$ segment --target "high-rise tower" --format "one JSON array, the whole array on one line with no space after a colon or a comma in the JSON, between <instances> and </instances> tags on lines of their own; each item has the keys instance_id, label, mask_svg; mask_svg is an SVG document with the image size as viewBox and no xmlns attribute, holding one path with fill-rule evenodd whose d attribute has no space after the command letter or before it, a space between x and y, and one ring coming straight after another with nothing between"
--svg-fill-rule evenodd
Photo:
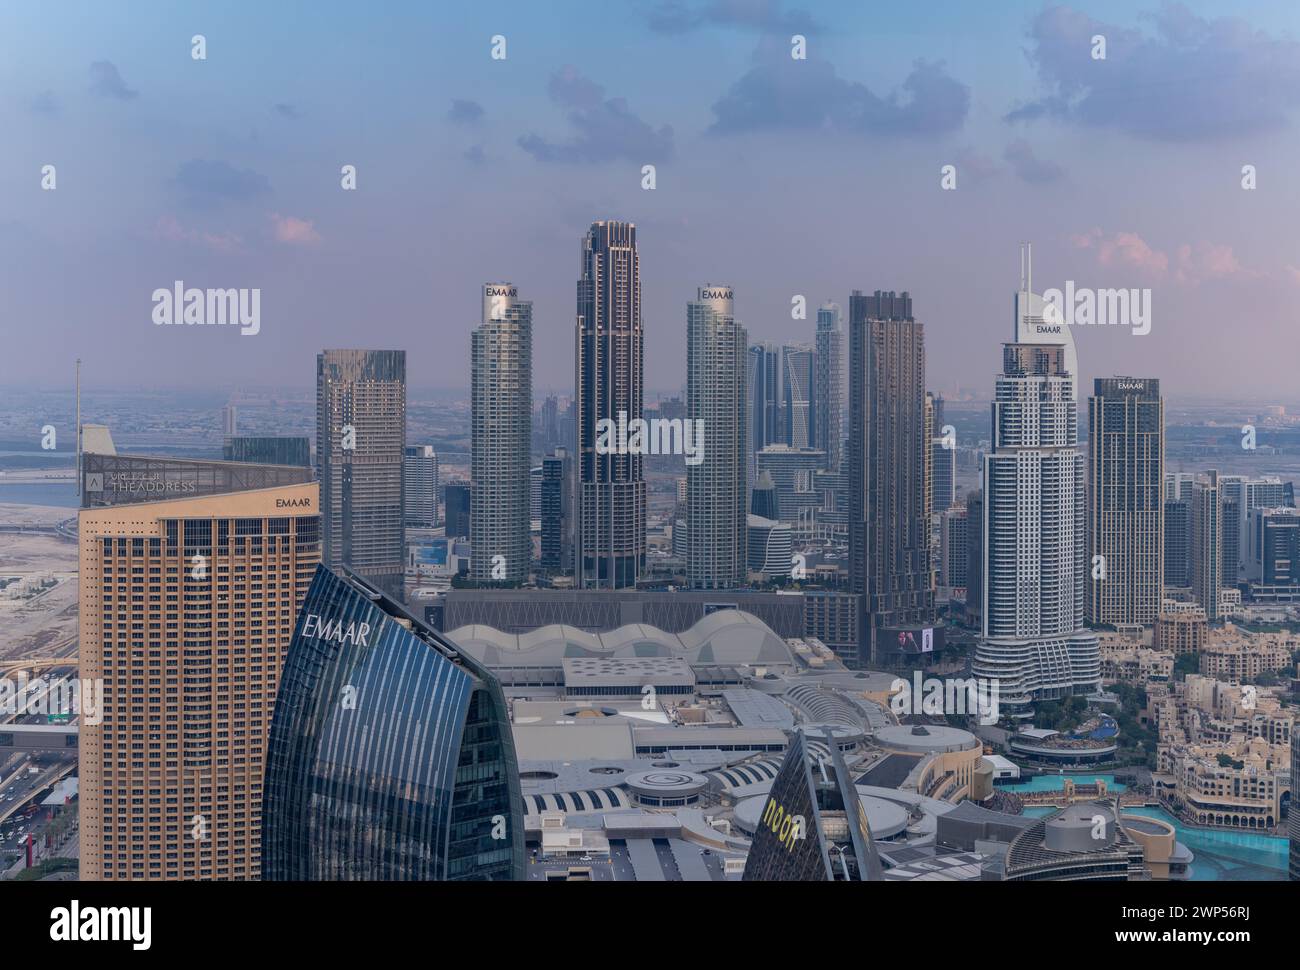
<instances>
[{"instance_id":1,"label":"high-rise tower","mask_svg":"<svg viewBox=\"0 0 1300 970\"><path fill-rule=\"evenodd\" d=\"M781 433L780 349L768 342L750 345L747 352L747 428L750 481L757 479L756 455L768 446L784 442Z\"/></svg>"},{"instance_id":2,"label":"high-rise tower","mask_svg":"<svg viewBox=\"0 0 1300 970\"><path fill-rule=\"evenodd\" d=\"M699 288L696 299L687 305L687 410L703 448L701 462L687 465L688 524L689 536L687 567L688 585L694 589L725 589L744 585L746 569L747 506L746 403L746 331L735 319L732 287L712 285Z\"/></svg>"},{"instance_id":3,"label":"high-rise tower","mask_svg":"<svg viewBox=\"0 0 1300 970\"><path fill-rule=\"evenodd\" d=\"M806 345L786 345L781 348L782 376L782 412L785 443L796 449L822 449L822 444L816 440L815 390L814 386L817 367L813 347Z\"/></svg>"},{"instance_id":4,"label":"high-rise tower","mask_svg":"<svg viewBox=\"0 0 1300 970\"><path fill-rule=\"evenodd\" d=\"M294 629L268 743L261 874L266 881L333 881L518 880L524 877L524 823L518 770L507 705L498 681L486 668L379 591L355 577L320 568L313 578Z\"/></svg>"},{"instance_id":5,"label":"high-rise tower","mask_svg":"<svg viewBox=\"0 0 1300 970\"><path fill-rule=\"evenodd\" d=\"M1158 380L1119 377L1095 379L1093 396L1089 399L1088 508L1089 571L1086 606L1087 622L1114 626L1130 624L1153 625L1161 609L1164 570L1163 405Z\"/></svg>"},{"instance_id":6,"label":"high-rise tower","mask_svg":"<svg viewBox=\"0 0 1300 970\"><path fill-rule=\"evenodd\" d=\"M865 621L861 624L864 662L891 664L907 658L885 657L885 644L898 642L881 631L931 625L935 620L934 595L930 580L930 529L925 506L926 431L924 326L912 317L910 295L878 292L869 297L855 290L850 299L850 368L849 515L851 590L861 595Z\"/></svg>"},{"instance_id":7,"label":"high-rise tower","mask_svg":"<svg viewBox=\"0 0 1300 970\"><path fill-rule=\"evenodd\" d=\"M1223 531L1222 527L1223 511L1218 471L1212 469L1205 478L1193 482L1190 515L1190 541L1191 583L1193 594L1204 610L1208 620L1212 622L1221 619L1221 604Z\"/></svg>"},{"instance_id":8,"label":"high-rise tower","mask_svg":"<svg viewBox=\"0 0 1300 970\"><path fill-rule=\"evenodd\" d=\"M530 458L532 403L532 303L518 298L517 288L509 283L490 283L482 286L482 321L472 334L471 389L472 402L471 537L471 577L478 583L520 583L528 577L531 549L530 520Z\"/></svg>"},{"instance_id":9,"label":"high-rise tower","mask_svg":"<svg viewBox=\"0 0 1300 970\"><path fill-rule=\"evenodd\" d=\"M829 301L818 308L816 324L816 346L813 413L815 447L825 452L827 469L839 471L842 455L843 421L844 408L843 339L840 305Z\"/></svg>"},{"instance_id":10,"label":"high-rise tower","mask_svg":"<svg viewBox=\"0 0 1300 970\"><path fill-rule=\"evenodd\" d=\"M1096 690L1100 683L1100 660L1097 636L1083 627L1087 558L1083 452L1078 448L1075 375L1069 368L1072 351L1068 335L1053 334L1049 342L1016 342L1003 345L1003 372L997 377L992 415L992 448L984 463L981 550L982 633L971 668L976 677L998 680L1003 704L1014 706ZM1016 306L1041 311L1043 299L1030 291L1027 276L1016 296ZM1018 318L1014 333L1028 333L1037 324Z\"/></svg>"},{"instance_id":11,"label":"high-rise tower","mask_svg":"<svg viewBox=\"0 0 1300 970\"><path fill-rule=\"evenodd\" d=\"M642 455L618 448L597 450L600 421L629 422L643 417L643 344L639 263L635 226L629 222L595 222L582 241L577 289L575 394L577 423L577 513L575 521L575 564L578 586L602 588L634 587L645 565L646 495Z\"/></svg>"},{"instance_id":12,"label":"high-rise tower","mask_svg":"<svg viewBox=\"0 0 1300 970\"><path fill-rule=\"evenodd\" d=\"M91 453L83 460L83 506L79 513L79 677L104 686L100 716L82 720L79 745L81 878L87 880L248 880L260 877L260 826L266 745L284 655L302 602L321 555L318 489L310 468Z\"/></svg>"},{"instance_id":13,"label":"high-rise tower","mask_svg":"<svg viewBox=\"0 0 1300 970\"><path fill-rule=\"evenodd\" d=\"M317 356L317 462L324 535L324 555L327 565L348 565L354 572L398 596L402 594L404 570L404 524L402 482L405 443L406 387L405 351L327 350Z\"/></svg>"}]
</instances>

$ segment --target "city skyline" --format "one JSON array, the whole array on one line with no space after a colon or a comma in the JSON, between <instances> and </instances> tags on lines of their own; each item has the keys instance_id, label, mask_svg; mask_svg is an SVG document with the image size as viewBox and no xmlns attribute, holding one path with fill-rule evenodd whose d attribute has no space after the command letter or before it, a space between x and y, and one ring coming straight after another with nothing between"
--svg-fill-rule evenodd
<instances>
[{"instance_id":1,"label":"city skyline","mask_svg":"<svg viewBox=\"0 0 1300 970\"><path fill-rule=\"evenodd\" d=\"M69 0L58 17L15 4L0 10L0 34L22 41L0 68L0 123L18 137L0 163L0 321L0 882L130 881L118 890L189 898L179 881L354 882L428 882L607 883L884 882L905 902L912 882L1131 882L1082 909L1050 892L996 912L1060 935L1034 908L1076 912L1078 944L1208 916L1130 906L1153 887L1218 883L1219 921L1273 931L1272 913L1238 914L1244 883L1300 879L1300 386L1300 258L1292 239L1300 202L1300 8L1277 0L1151 0L1136 9L1121 0L938 0L924 8L830 0L640 0L599 6L494 0L466 9L401 0L361 13L340 0L226 7L139 0L129 16Z\"/></svg>"}]
</instances>

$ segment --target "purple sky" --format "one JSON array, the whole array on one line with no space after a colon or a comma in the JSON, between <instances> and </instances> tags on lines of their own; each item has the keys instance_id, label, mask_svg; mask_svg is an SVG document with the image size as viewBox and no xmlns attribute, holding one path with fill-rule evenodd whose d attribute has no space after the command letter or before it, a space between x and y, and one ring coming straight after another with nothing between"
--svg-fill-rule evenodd
<instances>
[{"instance_id":1,"label":"purple sky","mask_svg":"<svg viewBox=\"0 0 1300 970\"><path fill-rule=\"evenodd\" d=\"M931 387L989 392L1010 327L1021 240L1035 243L1035 286L1150 287L1152 333L1093 328L1076 331L1082 378L1119 373L1160 377L1169 396L1225 394L1294 400L1300 349L1300 171L1296 170L1300 69L1296 5L1277 2L1169 5L940 2L880 13L861 3L816 3L812 15L766 0L570 3L383 6L377 15L350 4L132 4L129 24L109 5L5 4L0 23L10 54L0 64L0 347L0 385L64 386L80 354L90 386L308 386L321 347L404 347L414 386L467 387L470 331L478 320L478 284L509 279L535 304L535 392L569 390L578 241L594 218L632 219L640 229L649 386L672 389L684 381L685 304L703 283L730 283L752 340L811 340L816 305L858 289L909 289L928 333ZM150 294L179 280L191 286L261 288L261 333L251 338L232 328L155 327ZM791 33L808 37L808 60L789 58ZM340 189L341 165L358 166L358 191ZM792 295L808 297L809 320L790 320ZM657 189L641 190L641 165L657 165ZM41 191L41 166L57 166L57 190ZM957 166L957 190L940 189L940 167ZM190 37L206 36L208 60L192 61ZM492 35L506 35L507 59L490 58ZM1090 57L1092 35L1106 35L1107 59ZM1257 190L1241 189L1245 164L1257 167Z\"/></svg>"}]
</instances>

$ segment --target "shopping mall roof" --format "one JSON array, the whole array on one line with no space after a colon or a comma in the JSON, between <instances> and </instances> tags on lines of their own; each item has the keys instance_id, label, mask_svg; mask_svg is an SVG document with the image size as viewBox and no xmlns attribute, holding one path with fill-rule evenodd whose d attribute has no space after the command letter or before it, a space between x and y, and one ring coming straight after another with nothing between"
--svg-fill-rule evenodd
<instances>
[{"instance_id":1,"label":"shopping mall roof","mask_svg":"<svg viewBox=\"0 0 1300 970\"><path fill-rule=\"evenodd\" d=\"M557 666L566 658L589 657L680 657L692 665L794 665L794 658L788 645L757 617L739 610L721 610L704 617L682 633L672 634L646 624L631 624L603 633L592 633L572 626L553 624L515 635L484 625L461 626L447 634L454 643L490 667L500 666Z\"/></svg>"}]
</instances>

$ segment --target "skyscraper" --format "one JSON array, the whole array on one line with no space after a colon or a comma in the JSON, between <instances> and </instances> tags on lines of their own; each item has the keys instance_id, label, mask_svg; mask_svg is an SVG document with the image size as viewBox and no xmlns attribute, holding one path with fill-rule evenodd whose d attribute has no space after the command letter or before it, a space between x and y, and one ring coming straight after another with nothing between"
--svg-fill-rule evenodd
<instances>
[{"instance_id":1,"label":"skyscraper","mask_svg":"<svg viewBox=\"0 0 1300 970\"><path fill-rule=\"evenodd\" d=\"M967 585L969 549L968 518L968 509L961 506L954 506L941 513L940 542L940 584L949 589L965 589Z\"/></svg>"},{"instance_id":2,"label":"skyscraper","mask_svg":"<svg viewBox=\"0 0 1300 970\"><path fill-rule=\"evenodd\" d=\"M815 446L825 452L827 469L839 471L842 454L843 420L845 387L843 373L843 336L840 305L828 301L818 309L816 323L816 371L813 383L814 395L813 413L815 426L814 435Z\"/></svg>"},{"instance_id":3,"label":"skyscraper","mask_svg":"<svg viewBox=\"0 0 1300 970\"><path fill-rule=\"evenodd\" d=\"M982 632L971 667L974 676L1000 682L1001 703L1013 708L1041 700L1095 691L1100 685L1099 639L1083 626L1087 560L1084 459L1077 442L1077 396L1071 339L1066 326L1042 323L1044 300L1030 289L1031 269L1025 264L1015 301L1014 342L1003 346L1003 369L996 381L992 417L992 451L984 459L980 576ZM1033 338L1044 326L1041 343Z\"/></svg>"},{"instance_id":4,"label":"skyscraper","mask_svg":"<svg viewBox=\"0 0 1300 970\"><path fill-rule=\"evenodd\" d=\"M444 532L447 537L471 537L472 488L470 483L461 481L445 483L444 489L445 527Z\"/></svg>"},{"instance_id":5,"label":"skyscraper","mask_svg":"<svg viewBox=\"0 0 1300 970\"><path fill-rule=\"evenodd\" d=\"M542 465L541 528L541 549L540 564L543 570L554 573L567 572L572 569L573 497L573 457L563 448L557 448L553 454L544 457Z\"/></svg>"},{"instance_id":6,"label":"skyscraper","mask_svg":"<svg viewBox=\"0 0 1300 970\"><path fill-rule=\"evenodd\" d=\"M691 589L723 589L739 587L745 583L746 561L748 480L745 447L747 333L735 318L733 289L726 285L707 285L697 289L697 299L687 304L687 409L703 447L700 463L687 465L689 533L687 577Z\"/></svg>"},{"instance_id":7,"label":"skyscraper","mask_svg":"<svg viewBox=\"0 0 1300 970\"><path fill-rule=\"evenodd\" d=\"M439 462L437 454L431 445L419 445L405 448L403 471L403 495L405 524L409 527L424 528L433 528L437 526L439 475Z\"/></svg>"},{"instance_id":8,"label":"skyscraper","mask_svg":"<svg viewBox=\"0 0 1300 970\"><path fill-rule=\"evenodd\" d=\"M923 445L922 449L923 465L923 499L922 504L928 553L929 571L929 585L932 591L937 587L937 562L939 547L938 519L935 514L934 487L934 478L935 468L933 450L935 397L933 393L926 390L923 399Z\"/></svg>"},{"instance_id":9,"label":"skyscraper","mask_svg":"<svg viewBox=\"0 0 1300 970\"><path fill-rule=\"evenodd\" d=\"M1217 471L1211 470L1206 477L1193 483L1190 511L1191 524L1190 533L1191 585L1194 596L1211 623L1220 619L1220 590L1222 582L1222 512Z\"/></svg>"},{"instance_id":10,"label":"skyscraper","mask_svg":"<svg viewBox=\"0 0 1300 970\"><path fill-rule=\"evenodd\" d=\"M1191 588L1191 503L1192 475L1185 473L1172 473L1166 472L1164 486L1164 564L1163 583L1166 588Z\"/></svg>"},{"instance_id":11,"label":"skyscraper","mask_svg":"<svg viewBox=\"0 0 1300 970\"><path fill-rule=\"evenodd\" d=\"M582 242L577 290L575 395L576 399L578 476L575 545L577 580L580 587L612 588L633 587L645 566L646 493L642 455L615 448L597 452L598 425L603 419L616 423L643 418L643 344L640 277L635 225L628 222L594 222Z\"/></svg>"},{"instance_id":12,"label":"skyscraper","mask_svg":"<svg viewBox=\"0 0 1300 970\"><path fill-rule=\"evenodd\" d=\"M983 623L984 545L984 502L982 490L968 493L966 500L967 521L966 526L967 549L966 572L966 591L964 617L967 624L981 628Z\"/></svg>"},{"instance_id":13,"label":"skyscraper","mask_svg":"<svg viewBox=\"0 0 1300 970\"><path fill-rule=\"evenodd\" d=\"M1002 373L997 379L992 416L992 452L985 456L982 555L983 628L971 669L975 676L1000 682L1002 704L1013 707L1095 690L1101 681L1098 637L1083 627L1087 558L1085 526L1084 459L1077 444L1077 408L1073 386L1075 378L1065 368L1065 348L1058 344L1004 344Z\"/></svg>"},{"instance_id":14,"label":"skyscraper","mask_svg":"<svg viewBox=\"0 0 1300 970\"><path fill-rule=\"evenodd\" d=\"M780 354L778 348L768 343L757 343L748 348L746 384L748 397L747 418L748 450L754 456L769 445L783 443L781 432ZM756 464L751 456L749 470L751 482L757 475Z\"/></svg>"},{"instance_id":15,"label":"skyscraper","mask_svg":"<svg viewBox=\"0 0 1300 970\"><path fill-rule=\"evenodd\" d=\"M871 297L854 290L849 307L850 373L849 489L850 589L862 596L863 661L886 662L884 646L897 641L880 631L934 623L934 595L930 581L930 526L925 513L925 346L923 325L912 317L910 295L877 292Z\"/></svg>"},{"instance_id":16,"label":"skyscraper","mask_svg":"<svg viewBox=\"0 0 1300 970\"><path fill-rule=\"evenodd\" d=\"M404 538L402 480L405 440L406 398L406 351L326 350L317 356L317 461L324 540L324 560L329 566L347 565L355 572L396 595L401 595L404 575Z\"/></svg>"},{"instance_id":17,"label":"skyscraper","mask_svg":"<svg viewBox=\"0 0 1300 970\"><path fill-rule=\"evenodd\" d=\"M485 668L381 592L356 578L319 568L302 605L287 656L268 747L262 849L262 877L269 881L389 880L519 880L525 873L522 799L507 706L498 680Z\"/></svg>"},{"instance_id":18,"label":"skyscraper","mask_svg":"<svg viewBox=\"0 0 1300 970\"><path fill-rule=\"evenodd\" d=\"M1220 487L1221 564L1220 569L1220 587L1231 589L1236 587L1240 562L1241 530L1240 501L1228 497Z\"/></svg>"},{"instance_id":19,"label":"skyscraper","mask_svg":"<svg viewBox=\"0 0 1300 970\"><path fill-rule=\"evenodd\" d=\"M782 424L785 443L796 449L823 448L815 439L816 416L814 412L816 362L812 346L802 345L785 345L781 349L782 377Z\"/></svg>"},{"instance_id":20,"label":"skyscraper","mask_svg":"<svg viewBox=\"0 0 1300 970\"><path fill-rule=\"evenodd\" d=\"M1244 546L1246 550L1244 565L1247 580L1251 583L1252 598L1259 599L1266 595L1294 597L1300 582L1300 512L1293 508L1251 508L1247 516Z\"/></svg>"},{"instance_id":21,"label":"skyscraper","mask_svg":"<svg viewBox=\"0 0 1300 970\"><path fill-rule=\"evenodd\" d=\"M1164 568L1164 532L1163 405L1158 380L1127 377L1095 378L1093 395L1089 400L1089 470L1087 478L1089 565L1086 606L1087 622L1106 625L1153 624L1161 610Z\"/></svg>"},{"instance_id":22,"label":"skyscraper","mask_svg":"<svg viewBox=\"0 0 1300 970\"><path fill-rule=\"evenodd\" d=\"M517 287L509 283L489 283L483 285L481 323L472 333L471 388L472 403L471 534L471 578L480 583L500 582L517 583L527 579L531 554L530 461L532 401L532 302L518 299Z\"/></svg>"},{"instance_id":23,"label":"skyscraper","mask_svg":"<svg viewBox=\"0 0 1300 970\"><path fill-rule=\"evenodd\" d=\"M540 432L543 450L548 451L560 444L559 437L559 416L558 399L553 395L549 395L545 399L540 410L539 418Z\"/></svg>"},{"instance_id":24,"label":"skyscraper","mask_svg":"<svg viewBox=\"0 0 1300 970\"><path fill-rule=\"evenodd\" d=\"M946 426L945 403L943 395L933 395L931 430L930 456L932 489L932 512L938 516L956 504L956 456L955 439L951 439L943 433Z\"/></svg>"},{"instance_id":25,"label":"skyscraper","mask_svg":"<svg viewBox=\"0 0 1300 970\"><path fill-rule=\"evenodd\" d=\"M1233 586L1240 570L1247 562L1247 521L1252 509L1285 507L1290 504L1287 498L1288 484L1273 476L1254 478L1238 475L1220 475L1219 481L1224 510L1223 531L1224 559L1222 583L1226 586Z\"/></svg>"},{"instance_id":26,"label":"skyscraper","mask_svg":"<svg viewBox=\"0 0 1300 970\"><path fill-rule=\"evenodd\" d=\"M83 507L79 513L79 677L103 684L102 720L86 719L80 726L80 878L87 880L258 879L264 758L281 665L299 608L321 555L318 489L310 468L86 454L83 470Z\"/></svg>"}]
</instances>

